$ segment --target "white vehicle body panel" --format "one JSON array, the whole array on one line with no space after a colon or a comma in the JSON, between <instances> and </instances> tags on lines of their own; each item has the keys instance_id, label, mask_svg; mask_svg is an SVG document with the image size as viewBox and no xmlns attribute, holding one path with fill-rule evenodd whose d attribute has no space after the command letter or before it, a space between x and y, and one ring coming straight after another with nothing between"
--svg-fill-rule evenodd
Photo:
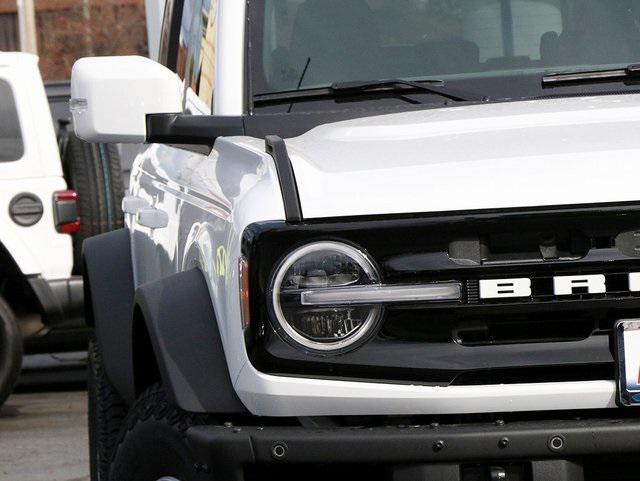
<instances>
[{"instance_id":1,"label":"white vehicle body panel","mask_svg":"<svg viewBox=\"0 0 640 481\"><path fill-rule=\"evenodd\" d=\"M640 193L636 180L640 174L640 135L640 94L596 97L540 100L435 109L363 118L320 126L301 136L287 141L298 184L304 218L312 218L489 209L634 201L640 199Z\"/></svg>"},{"instance_id":2,"label":"white vehicle body panel","mask_svg":"<svg viewBox=\"0 0 640 481\"><path fill-rule=\"evenodd\" d=\"M54 226L53 211L53 192L66 189L53 125L45 91L38 68L38 57L29 54L19 53L0 53L0 78L11 85L15 99L23 137L24 155L20 160L0 163L0 241L11 255L24 275L40 275L46 279L60 279L70 277L73 262L72 241L69 235L57 233ZM33 193L42 201L44 212L39 222L30 227L19 226L9 217L8 206L13 196L25 192Z\"/></svg>"},{"instance_id":3,"label":"white vehicle body panel","mask_svg":"<svg viewBox=\"0 0 640 481\"><path fill-rule=\"evenodd\" d=\"M214 96L213 115L230 116L242 115L245 110L245 48L246 2L231 0L219 0L218 23L218 32L217 36L218 48Z\"/></svg>"},{"instance_id":4,"label":"white vehicle body panel","mask_svg":"<svg viewBox=\"0 0 640 481\"><path fill-rule=\"evenodd\" d=\"M247 373L243 372L235 385L239 396L251 412L266 416L312 416L335 415L463 414L499 412L564 410L604 408L615 407L616 388L614 381L599 381L543 383L503 385L432 387L427 386L319 380L262 375L255 372ZM245 370L252 370L250 365Z\"/></svg>"}]
</instances>

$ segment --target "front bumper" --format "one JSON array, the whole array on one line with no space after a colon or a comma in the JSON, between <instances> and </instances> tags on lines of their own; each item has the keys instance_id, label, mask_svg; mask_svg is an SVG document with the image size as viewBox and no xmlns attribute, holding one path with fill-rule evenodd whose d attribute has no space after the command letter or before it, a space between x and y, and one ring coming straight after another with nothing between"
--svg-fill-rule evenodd
<instances>
[{"instance_id":1,"label":"front bumper","mask_svg":"<svg viewBox=\"0 0 640 481\"><path fill-rule=\"evenodd\" d=\"M625 419L550 421L459 425L401 426L366 428L342 427L338 428L201 426L188 429L187 437L197 461L196 467L206 472L211 471L219 480L244 481L255 476L244 477L246 472L285 475L287 468L296 469L307 466L308 472L314 473L309 467L328 463L361 466L378 465L381 480L406 480L416 481L439 480L464 481L468 479L491 479L491 470L512 469L515 465L523 474L521 478L516 474L505 479L540 481L581 481L594 478L587 472L594 467L599 459L640 452L640 419ZM616 471L623 468L612 465L610 479L616 479Z\"/></svg>"}]
</instances>

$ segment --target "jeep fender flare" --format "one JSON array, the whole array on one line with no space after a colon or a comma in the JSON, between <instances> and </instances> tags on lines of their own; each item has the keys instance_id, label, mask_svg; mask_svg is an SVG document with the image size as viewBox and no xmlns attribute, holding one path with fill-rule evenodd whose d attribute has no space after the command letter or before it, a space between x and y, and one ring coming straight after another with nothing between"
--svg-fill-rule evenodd
<instances>
[{"instance_id":1,"label":"jeep fender flare","mask_svg":"<svg viewBox=\"0 0 640 481\"><path fill-rule=\"evenodd\" d=\"M171 400L182 409L189 412L230 414L248 412L233 388L208 287L202 271L195 268L144 285L137 289L134 303L144 319L163 384Z\"/></svg>"}]
</instances>

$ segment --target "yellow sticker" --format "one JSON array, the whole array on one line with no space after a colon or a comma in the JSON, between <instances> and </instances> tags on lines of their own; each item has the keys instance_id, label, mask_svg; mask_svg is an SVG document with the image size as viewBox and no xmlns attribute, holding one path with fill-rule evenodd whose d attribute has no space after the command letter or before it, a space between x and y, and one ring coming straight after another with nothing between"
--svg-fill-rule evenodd
<instances>
[{"instance_id":1,"label":"yellow sticker","mask_svg":"<svg viewBox=\"0 0 640 481\"><path fill-rule=\"evenodd\" d=\"M216 251L216 261L215 268L217 276L223 277L226 275L227 257L227 252L225 246L219 246Z\"/></svg>"}]
</instances>

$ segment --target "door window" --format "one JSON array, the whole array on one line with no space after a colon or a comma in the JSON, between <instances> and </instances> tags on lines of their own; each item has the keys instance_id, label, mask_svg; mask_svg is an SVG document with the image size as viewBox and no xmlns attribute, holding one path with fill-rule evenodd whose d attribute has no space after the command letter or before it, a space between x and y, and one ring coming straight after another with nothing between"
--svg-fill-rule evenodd
<instances>
[{"instance_id":1,"label":"door window","mask_svg":"<svg viewBox=\"0 0 640 481\"><path fill-rule=\"evenodd\" d=\"M196 94L208 108L212 107L215 73L215 66L216 44L218 0L202 0L199 6L200 12L195 15L190 38L187 56L187 84Z\"/></svg>"},{"instance_id":2,"label":"door window","mask_svg":"<svg viewBox=\"0 0 640 481\"><path fill-rule=\"evenodd\" d=\"M162 27L160 37L158 57L158 61L170 69L175 71L176 65L176 59L175 36L177 28L174 24L180 20L181 8L181 4L175 2L175 0L166 0Z\"/></svg>"},{"instance_id":3,"label":"door window","mask_svg":"<svg viewBox=\"0 0 640 481\"><path fill-rule=\"evenodd\" d=\"M184 0L179 30L179 34L176 64L176 72L181 79L185 79L189 74L188 69L188 54L190 45L191 34L193 30L194 23L197 19L193 13L199 11L202 4L202 0Z\"/></svg>"},{"instance_id":4,"label":"door window","mask_svg":"<svg viewBox=\"0 0 640 481\"><path fill-rule=\"evenodd\" d=\"M176 72L185 82L186 87L190 88L208 108L212 107L215 73L216 40L218 0L184 0L176 61Z\"/></svg>"},{"instance_id":5,"label":"door window","mask_svg":"<svg viewBox=\"0 0 640 481\"><path fill-rule=\"evenodd\" d=\"M21 159L24 153L24 148L15 100L12 90L8 82L0 79L0 162L15 161Z\"/></svg>"}]
</instances>

